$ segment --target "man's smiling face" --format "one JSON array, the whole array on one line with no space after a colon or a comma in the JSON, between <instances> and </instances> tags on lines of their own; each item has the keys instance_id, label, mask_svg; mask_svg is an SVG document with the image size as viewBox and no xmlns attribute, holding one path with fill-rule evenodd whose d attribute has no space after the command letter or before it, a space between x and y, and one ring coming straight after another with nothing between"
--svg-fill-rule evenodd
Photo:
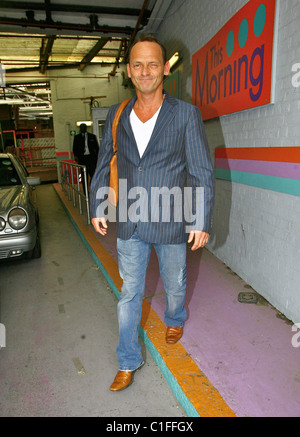
<instances>
[{"instance_id":1,"label":"man's smiling face","mask_svg":"<svg viewBox=\"0 0 300 437\"><path fill-rule=\"evenodd\" d=\"M168 75L170 70L169 63L164 64L163 56L161 47L157 43L153 42L144 41L136 43L132 49L129 62L127 65L128 74L137 90L143 93L147 94L155 92L160 86L162 86L164 75Z\"/></svg>"}]
</instances>

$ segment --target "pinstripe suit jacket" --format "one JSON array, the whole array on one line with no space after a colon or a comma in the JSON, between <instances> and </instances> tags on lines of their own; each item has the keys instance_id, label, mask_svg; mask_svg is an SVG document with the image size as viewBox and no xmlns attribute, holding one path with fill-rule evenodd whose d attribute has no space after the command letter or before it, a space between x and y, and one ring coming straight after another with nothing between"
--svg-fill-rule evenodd
<instances>
[{"instance_id":1,"label":"pinstripe suit jacket","mask_svg":"<svg viewBox=\"0 0 300 437\"><path fill-rule=\"evenodd\" d=\"M203 218L202 229L196 229L210 233L214 195L214 178L205 131L200 111L197 107L174 98L164 91L165 97L153 132L144 154L140 157L129 119L136 97L131 100L123 112L118 126L117 137L118 152L117 157L120 186L119 203L117 207L117 237L128 240L136 228L141 239L148 242L166 244L182 243L187 241L188 233L186 226L192 224L186 221L185 199L179 197L185 186L190 186L192 193L192 203L195 214L197 192L196 187L202 187L204 194L201 204ZM106 122L105 133L100 148L96 170L91 183L91 217L99 217L104 215L99 212L99 206L104 199L99 199L99 188L108 187L109 183L109 163L113 155L112 140L112 121L119 105L115 105L110 108ZM153 194L154 187L166 187L166 191L158 199ZM171 191L176 194L170 196L170 190L178 187L177 191ZM126 213L124 217L124 205Z\"/></svg>"}]
</instances>

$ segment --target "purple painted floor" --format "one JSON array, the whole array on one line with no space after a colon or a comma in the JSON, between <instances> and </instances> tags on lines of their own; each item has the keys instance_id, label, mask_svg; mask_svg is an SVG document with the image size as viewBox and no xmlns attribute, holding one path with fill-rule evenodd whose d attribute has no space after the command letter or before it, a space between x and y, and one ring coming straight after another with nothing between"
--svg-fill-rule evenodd
<instances>
[{"instance_id":1,"label":"purple painted floor","mask_svg":"<svg viewBox=\"0 0 300 437\"><path fill-rule=\"evenodd\" d=\"M184 335L181 341L186 350L229 405L238 417L300 417L300 347L292 347L292 339L296 332L292 332L292 325L278 316L278 312L262 298L257 304L243 303L238 302L238 293L250 291L246 283L236 275L206 249L194 253L188 250L187 262L188 268L187 297L186 304L188 316L184 329ZM153 249L149 266L146 285L146 298L163 321L165 302L162 282L159 276L157 257ZM105 248L117 259L115 229L114 224L110 224L110 231L105 238L98 237Z\"/></svg>"}]
</instances>

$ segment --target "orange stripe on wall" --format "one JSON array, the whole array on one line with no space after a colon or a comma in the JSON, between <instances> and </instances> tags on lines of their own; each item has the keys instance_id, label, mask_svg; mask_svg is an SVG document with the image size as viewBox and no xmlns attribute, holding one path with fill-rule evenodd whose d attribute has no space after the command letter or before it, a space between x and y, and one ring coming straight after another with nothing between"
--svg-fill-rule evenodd
<instances>
[{"instance_id":1,"label":"orange stripe on wall","mask_svg":"<svg viewBox=\"0 0 300 437\"><path fill-rule=\"evenodd\" d=\"M215 158L232 159L257 160L267 161L288 162L300 163L300 147L259 147L237 148L229 148L221 147L215 149Z\"/></svg>"}]
</instances>

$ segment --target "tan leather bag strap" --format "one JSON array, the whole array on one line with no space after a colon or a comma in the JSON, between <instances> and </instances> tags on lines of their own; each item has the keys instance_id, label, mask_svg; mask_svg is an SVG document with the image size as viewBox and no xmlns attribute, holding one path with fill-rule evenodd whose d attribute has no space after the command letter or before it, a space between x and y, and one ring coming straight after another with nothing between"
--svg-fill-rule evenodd
<instances>
[{"instance_id":1,"label":"tan leather bag strap","mask_svg":"<svg viewBox=\"0 0 300 437\"><path fill-rule=\"evenodd\" d=\"M120 118L123 111L131 99L130 97L129 99L122 101L116 112L113 122L112 127L113 146L114 153L118 152L117 151L116 136L117 138L117 129Z\"/></svg>"}]
</instances>

